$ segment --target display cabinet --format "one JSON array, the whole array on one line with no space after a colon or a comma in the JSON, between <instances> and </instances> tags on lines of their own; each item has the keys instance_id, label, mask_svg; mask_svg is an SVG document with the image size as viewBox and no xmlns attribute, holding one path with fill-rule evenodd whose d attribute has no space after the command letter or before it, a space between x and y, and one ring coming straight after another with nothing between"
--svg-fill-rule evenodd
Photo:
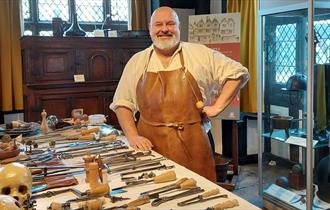
<instances>
[{"instance_id":1,"label":"display cabinet","mask_svg":"<svg viewBox=\"0 0 330 210\"><path fill-rule=\"evenodd\" d=\"M258 18L258 31L260 35L258 39L258 118L259 153L259 189L264 201L265 209L330 209L330 162L329 158L330 118L330 9L330 1L301 0L301 3L282 6L260 11Z\"/></svg>"}]
</instances>

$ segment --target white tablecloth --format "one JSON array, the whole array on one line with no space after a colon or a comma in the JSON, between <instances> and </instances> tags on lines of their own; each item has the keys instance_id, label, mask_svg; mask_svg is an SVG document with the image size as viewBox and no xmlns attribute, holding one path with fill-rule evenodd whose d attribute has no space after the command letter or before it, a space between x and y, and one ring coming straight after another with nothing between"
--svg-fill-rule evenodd
<instances>
[{"instance_id":1,"label":"white tablecloth","mask_svg":"<svg viewBox=\"0 0 330 210\"><path fill-rule=\"evenodd\" d=\"M259 209L259 208L223 188L191 171L186 168L179 165L170 160L166 160L161 162L167 165L175 165L175 168L169 170L175 170L177 176L177 180L184 177L193 178L197 181L197 185L205 190L205 192L216 188L220 189L220 194L227 194L229 198L219 198L217 199L182 207L177 206L177 203L197 196L199 194L192 195L164 203L156 207L151 206L151 202L138 207L142 209L154 209L152 210L161 209L205 209L221 202L227 201L229 199L237 199L240 205L231 209L236 210L250 210ZM175 183L175 181L167 183L159 184L150 183L133 187L125 188L127 192L114 195L119 196L131 198L131 200L120 201L115 203L111 203L109 198L104 198L105 202L104 207L120 206L138 198L141 192L147 191L153 189L170 184L171 183ZM58 202L63 203L68 200L77 197L72 193L68 192L48 198L43 198L37 199L37 204L36 209L44 210L53 202ZM108 181L111 189L125 185L121 180L120 174L112 174L108 176ZM83 192L89 189L89 185L84 182L85 174L74 175L78 179L79 185L71 186ZM64 163L68 165L82 165L83 161L81 157L71 159L63 160ZM74 209L78 207L78 203L72 203L70 208ZM164 172L165 170L153 171L157 175ZM157 156L161 156L154 152L153 152ZM121 137L124 141L125 137ZM59 189L51 189L55 191ZM139 175L140 173L132 175ZM179 193L177 192L172 194Z\"/></svg>"}]
</instances>

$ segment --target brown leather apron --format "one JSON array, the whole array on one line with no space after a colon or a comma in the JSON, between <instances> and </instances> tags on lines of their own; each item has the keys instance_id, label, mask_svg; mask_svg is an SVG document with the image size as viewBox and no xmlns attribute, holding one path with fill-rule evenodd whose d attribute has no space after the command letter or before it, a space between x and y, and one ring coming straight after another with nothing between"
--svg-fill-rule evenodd
<instances>
[{"instance_id":1,"label":"brown leather apron","mask_svg":"<svg viewBox=\"0 0 330 210\"><path fill-rule=\"evenodd\" d=\"M148 61L143 74L137 84L137 101L140 112L140 118L137 126L139 134L149 139L152 143L155 151L183 166L214 182L216 181L215 164L210 144L206 133L202 127L201 118L201 114L195 105L198 100L202 100L202 95L196 81L188 71L185 71L183 55L181 49L179 53L182 68L170 71L147 72Z\"/></svg>"}]
</instances>

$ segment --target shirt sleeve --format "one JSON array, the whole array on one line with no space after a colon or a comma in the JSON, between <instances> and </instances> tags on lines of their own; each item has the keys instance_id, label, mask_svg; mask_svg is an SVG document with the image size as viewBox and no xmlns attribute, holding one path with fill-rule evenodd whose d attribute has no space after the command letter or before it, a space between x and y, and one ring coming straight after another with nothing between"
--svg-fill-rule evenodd
<instances>
[{"instance_id":1,"label":"shirt sleeve","mask_svg":"<svg viewBox=\"0 0 330 210\"><path fill-rule=\"evenodd\" d=\"M237 62L230 58L224 55L220 52L213 50L210 51L211 63L212 67L211 67L214 80L219 82L220 87L222 87L226 80L229 79L236 79L240 77L243 79L241 84L241 88L246 84L249 79L249 73L246 67L244 67L241 63Z\"/></svg>"},{"instance_id":2,"label":"shirt sleeve","mask_svg":"<svg viewBox=\"0 0 330 210\"><path fill-rule=\"evenodd\" d=\"M136 95L136 86L138 78L138 75L137 77L139 67L138 60L138 56L136 53L128 62L125 66L124 70L119 82L112 102L109 107L111 110L115 111L117 107L122 106L129 108L134 114L137 110Z\"/></svg>"}]
</instances>

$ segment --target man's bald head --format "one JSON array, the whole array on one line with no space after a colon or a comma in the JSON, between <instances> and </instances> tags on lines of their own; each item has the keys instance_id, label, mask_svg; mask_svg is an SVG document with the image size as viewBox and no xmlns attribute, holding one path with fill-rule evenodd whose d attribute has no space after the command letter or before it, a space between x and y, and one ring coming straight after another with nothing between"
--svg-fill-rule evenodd
<instances>
[{"instance_id":1,"label":"man's bald head","mask_svg":"<svg viewBox=\"0 0 330 210\"><path fill-rule=\"evenodd\" d=\"M171 14L174 18L178 26L180 25L179 17L178 16L176 12L172 8L165 6L161 7L160 7L155 10L154 11L151 16L150 23L150 25L153 21L155 17L155 16L165 14Z\"/></svg>"},{"instance_id":2,"label":"man's bald head","mask_svg":"<svg viewBox=\"0 0 330 210\"><path fill-rule=\"evenodd\" d=\"M154 11L151 17L150 25L149 30L151 38L155 47L159 50L163 50L163 52L169 52L167 51L173 52L178 47L180 40L179 19L177 14L172 8L168 7L160 7Z\"/></svg>"}]
</instances>

